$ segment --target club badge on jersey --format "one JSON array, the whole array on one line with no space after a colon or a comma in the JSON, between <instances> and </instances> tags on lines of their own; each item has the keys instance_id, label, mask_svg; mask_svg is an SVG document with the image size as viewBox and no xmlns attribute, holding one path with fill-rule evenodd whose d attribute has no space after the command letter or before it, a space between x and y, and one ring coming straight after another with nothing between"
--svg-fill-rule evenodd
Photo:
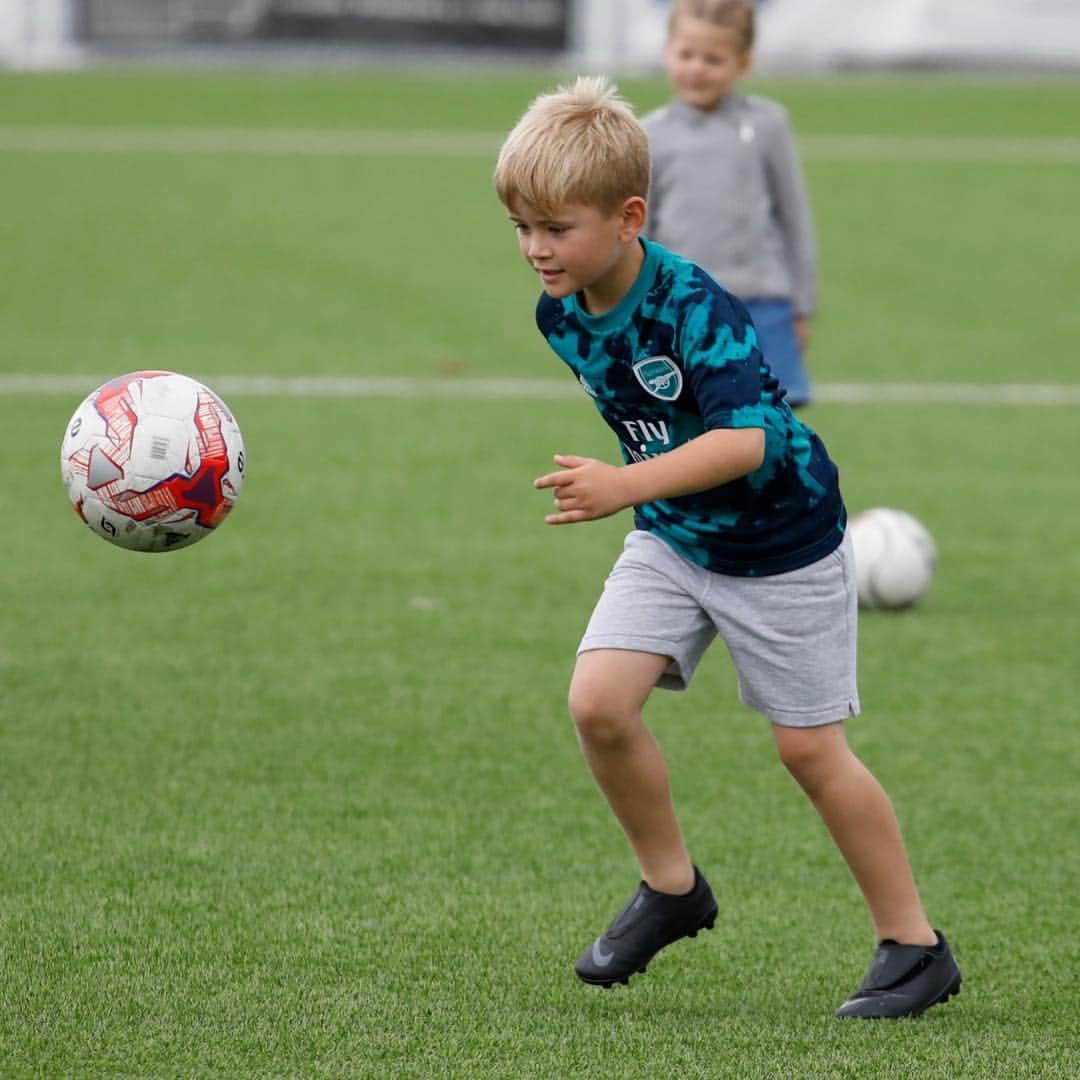
<instances>
[{"instance_id":1,"label":"club badge on jersey","mask_svg":"<svg viewBox=\"0 0 1080 1080\"><path fill-rule=\"evenodd\" d=\"M651 395L661 400L671 402L677 400L682 392L683 380L681 371L672 359L666 356L652 356L636 362L633 366L634 375L643 388Z\"/></svg>"}]
</instances>

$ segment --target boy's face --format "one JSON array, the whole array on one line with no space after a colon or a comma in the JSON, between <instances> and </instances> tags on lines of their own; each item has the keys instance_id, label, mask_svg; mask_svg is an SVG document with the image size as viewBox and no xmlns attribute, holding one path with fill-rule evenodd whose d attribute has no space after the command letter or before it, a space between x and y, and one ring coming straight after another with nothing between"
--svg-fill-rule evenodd
<instances>
[{"instance_id":1,"label":"boy's face","mask_svg":"<svg viewBox=\"0 0 1080 1080\"><path fill-rule=\"evenodd\" d=\"M746 73L750 64L750 54L739 49L735 32L701 20L683 17L678 20L665 48L664 55L665 68L672 87L679 98L691 106L707 111L713 109L727 97L736 81Z\"/></svg>"},{"instance_id":2,"label":"boy's face","mask_svg":"<svg viewBox=\"0 0 1080 1080\"><path fill-rule=\"evenodd\" d=\"M539 276L545 292L555 300L584 292L587 309L595 315L614 306L630 288L640 267L640 246L635 243L645 219L645 200L635 197L627 200L614 214L608 215L593 207L570 203L552 216L544 215L520 198L514 199L508 209L517 233L519 248L526 261Z\"/></svg>"}]
</instances>

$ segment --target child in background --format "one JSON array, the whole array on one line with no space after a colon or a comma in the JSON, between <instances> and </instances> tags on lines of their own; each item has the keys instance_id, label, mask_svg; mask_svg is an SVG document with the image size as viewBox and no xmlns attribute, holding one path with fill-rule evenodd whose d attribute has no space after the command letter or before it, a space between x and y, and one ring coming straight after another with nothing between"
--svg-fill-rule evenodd
<instances>
[{"instance_id":1,"label":"child in background","mask_svg":"<svg viewBox=\"0 0 1080 1080\"><path fill-rule=\"evenodd\" d=\"M754 4L748 0L674 0L663 61L676 98L641 121L650 137L653 173L649 205L648 237L699 265L748 306L764 356L795 409L812 401L812 387L803 360L816 303L816 254L810 206L795 145L784 108L764 97L739 95L734 88L750 67L754 33Z\"/></svg>"},{"instance_id":2,"label":"child in background","mask_svg":"<svg viewBox=\"0 0 1080 1080\"><path fill-rule=\"evenodd\" d=\"M770 720L778 755L819 812L867 901L878 942L874 961L862 984L837 1012L843 1018L915 1016L959 990L961 975L944 936L932 929L924 914L892 806L882 787L847 746L843 721L859 711L855 674L857 614L854 567L836 468L818 436L795 416L764 360L745 307L693 263L642 237L650 175L648 138L630 108L603 79L581 78L573 88L539 97L504 141L495 171L494 183L517 234L519 250L543 287L535 314L539 329L620 441L622 466L574 455L555 455L557 470L536 479L534 487L553 491L551 526L591 521L634 507L634 525L585 631L570 687L569 706L587 764L632 846L643 879L623 910L577 960L575 973L588 984L609 987L643 971L661 948L713 926L720 909L706 878L690 859L674 809L666 763L641 713L654 688L685 689L709 644L722 635L736 666L742 700Z\"/></svg>"}]
</instances>

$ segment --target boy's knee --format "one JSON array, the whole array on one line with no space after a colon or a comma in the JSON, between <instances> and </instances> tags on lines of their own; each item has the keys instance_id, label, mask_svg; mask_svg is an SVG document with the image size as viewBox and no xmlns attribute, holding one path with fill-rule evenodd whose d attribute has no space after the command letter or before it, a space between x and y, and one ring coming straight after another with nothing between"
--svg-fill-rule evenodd
<instances>
[{"instance_id":1,"label":"boy's knee","mask_svg":"<svg viewBox=\"0 0 1080 1080\"><path fill-rule=\"evenodd\" d=\"M634 710L628 709L620 694L601 684L592 681L575 679L571 684L568 699L568 707L579 736L590 743L610 744L617 742L626 735L639 714Z\"/></svg>"},{"instance_id":2,"label":"boy's knee","mask_svg":"<svg viewBox=\"0 0 1080 1080\"><path fill-rule=\"evenodd\" d=\"M849 754L844 736L842 724L831 724L826 726L809 728L774 728L775 741L781 761L794 778L805 788L812 789L826 780L838 762L837 754Z\"/></svg>"}]
</instances>

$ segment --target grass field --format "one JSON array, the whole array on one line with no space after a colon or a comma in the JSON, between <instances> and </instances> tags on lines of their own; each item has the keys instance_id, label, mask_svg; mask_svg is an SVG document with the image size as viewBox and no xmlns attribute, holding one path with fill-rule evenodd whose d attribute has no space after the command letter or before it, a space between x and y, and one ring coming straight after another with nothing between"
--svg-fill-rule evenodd
<instances>
[{"instance_id":1,"label":"grass field","mask_svg":"<svg viewBox=\"0 0 1080 1080\"><path fill-rule=\"evenodd\" d=\"M545 499L529 486L558 450L614 458L616 449L583 396L448 393L504 375L568 382L531 323L536 289L488 181L499 136L554 75L124 73L0 76L0 410L6 558L0 564L0 1073L5 1076L724 1077L1068 1077L1078 1075L1077 657L1080 653L1078 245L1080 82L878 78L757 84L788 106L803 142L823 256L823 307L810 360L820 385L918 383L921 403L821 401L806 414L839 462L848 506L899 505L926 521L941 548L938 578L925 603L907 614L864 616L859 644L863 714L849 738L894 796L931 917L949 933L967 978L961 996L913 1023L842 1026L830 1016L862 975L873 944L860 897L809 806L775 760L766 723L740 706L723 650L708 658L688 695L657 696L650 720L667 753L686 834L722 901L717 930L670 950L627 989L605 994L578 985L569 965L635 886L631 856L582 763L563 700L577 638L629 522L625 515L576 529L544 529ZM171 556L134 556L95 539L68 509L56 450L69 414L100 377L157 366L239 387L227 396L244 430L250 471L241 504L217 536ZM407 396L255 394L237 376L407 376L421 387ZM1059 404L1031 405L932 399L940 384L1060 385ZM625 92L642 109L664 100L658 80L627 80ZM13 383L13 376L71 376L66 383Z\"/></svg>"}]
</instances>

